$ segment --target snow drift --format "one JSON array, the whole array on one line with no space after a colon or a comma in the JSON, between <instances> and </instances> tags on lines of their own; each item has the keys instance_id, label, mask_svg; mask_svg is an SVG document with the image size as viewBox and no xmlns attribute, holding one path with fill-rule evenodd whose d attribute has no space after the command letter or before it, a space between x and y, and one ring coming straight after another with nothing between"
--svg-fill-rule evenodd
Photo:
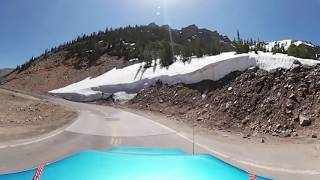
<instances>
[{"instance_id":1,"label":"snow drift","mask_svg":"<svg viewBox=\"0 0 320 180\"><path fill-rule=\"evenodd\" d=\"M142 89L154 84L159 80L165 83L170 84L184 83L187 84L196 83L205 80L210 80L217 81L233 71L243 71L251 67L257 67L269 71L280 67L288 69L293 65L295 60L299 61L303 64L312 66L317 64L320 61L292 57L282 54L271 55L273 53L265 53L259 52L259 55L253 53L236 55L233 51L215 56L208 56L201 58L194 58L189 62L176 61L168 68L162 68L157 65L147 69L143 69L144 63L139 63L120 69L113 69L100 76L93 78L88 78L60 89L53 90L48 93L70 100L77 101L93 101L98 99L107 98L116 93L126 99L129 97L134 97L134 94ZM117 98L122 99L122 97Z\"/></svg>"}]
</instances>

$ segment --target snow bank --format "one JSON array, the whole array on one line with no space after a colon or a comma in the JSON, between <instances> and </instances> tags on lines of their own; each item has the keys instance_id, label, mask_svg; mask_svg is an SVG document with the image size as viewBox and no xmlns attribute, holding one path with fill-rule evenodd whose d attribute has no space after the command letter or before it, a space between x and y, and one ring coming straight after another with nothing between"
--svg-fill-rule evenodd
<instances>
[{"instance_id":1,"label":"snow bank","mask_svg":"<svg viewBox=\"0 0 320 180\"><path fill-rule=\"evenodd\" d=\"M285 68L290 68L295 60L297 60L306 65L314 65L320 62L315 60L301 59L281 54L272 55L272 53L265 53L259 52L259 55L253 53L236 55L234 52L230 52L215 56L209 56L201 58L194 58L189 62L184 63L181 61L177 61L168 68L162 68L157 66L146 69L142 68L144 64L142 63L136 64L120 69L114 69L102 75L95 78L88 78L60 89L53 90L48 93L75 101L92 101L102 98L106 98L116 93L121 92L119 95L122 97L126 94L135 94L140 90L153 84L158 80L170 84L183 83L187 84L196 83L205 80L211 80L215 81L234 71L242 71L252 67L257 67L269 71L280 67Z\"/></svg>"}]
</instances>

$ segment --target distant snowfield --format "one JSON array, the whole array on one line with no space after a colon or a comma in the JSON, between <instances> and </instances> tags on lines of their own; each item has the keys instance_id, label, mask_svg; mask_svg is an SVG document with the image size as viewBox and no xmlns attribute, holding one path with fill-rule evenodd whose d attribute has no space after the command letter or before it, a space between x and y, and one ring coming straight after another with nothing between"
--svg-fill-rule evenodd
<instances>
[{"instance_id":1,"label":"distant snowfield","mask_svg":"<svg viewBox=\"0 0 320 180\"><path fill-rule=\"evenodd\" d=\"M232 72L237 71L243 71L251 67L257 67L269 71L280 67L288 69L292 66L294 61L297 60L303 64L313 66L320 62L316 60L302 59L289 56L282 54L276 54L259 52L259 55L252 53L235 55L235 52L229 52L214 56L208 56L201 58L194 58L189 62L184 63L178 60L168 68L162 68L157 66L146 69L142 68L145 63L139 63L120 69L115 68L95 78L91 78L89 77L79 82L70 85L63 88L50 91L49 93L69 100L86 102L109 97L115 93L119 99L128 99L134 97L134 95L142 89L154 84L159 80L170 85L172 84L183 83L187 84L196 83L205 80L211 80L215 81L220 79Z\"/></svg>"},{"instance_id":2,"label":"distant snowfield","mask_svg":"<svg viewBox=\"0 0 320 180\"><path fill-rule=\"evenodd\" d=\"M273 47L275 47L275 45L279 45L279 47L282 47L283 46L286 51L288 50L292 43L293 44L297 46L302 45L300 44L304 44L311 47L314 47L314 45L303 41L291 40L279 40L281 41L276 41L268 42L265 47L267 51L271 52Z\"/></svg>"}]
</instances>

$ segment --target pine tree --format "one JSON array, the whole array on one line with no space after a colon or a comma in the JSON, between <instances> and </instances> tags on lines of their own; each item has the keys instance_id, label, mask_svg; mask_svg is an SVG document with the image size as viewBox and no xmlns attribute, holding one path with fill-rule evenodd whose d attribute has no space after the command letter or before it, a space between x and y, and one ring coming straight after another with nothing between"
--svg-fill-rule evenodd
<instances>
[{"instance_id":1,"label":"pine tree","mask_svg":"<svg viewBox=\"0 0 320 180\"><path fill-rule=\"evenodd\" d=\"M280 53L286 54L287 53L283 44L280 49Z\"/></svg>"},{"instance_id":2,"label":"pine tree","mask_svg":"<svg viewBox=\"0 0 320 180\"><path fill-rule=\"evenodd\" d=\"M152 63L152 60L153 58L150 50L146 49L145 49L139 59L141 61L145 62L144 67L144 68L148 68L151 67Z\"/></svg>"},{"instance_id":3,"label":"pine tree","mask_svg":"<svg viewBox=\"0 0 320 180\"><path fill-rule=\"evenodd\" d=\"M239 40L241 41L237 42L235 46L236 46L236 50L237 54L248 53L250 51L250 47L248 42L247 41Z\"/></svg>"},{"instance_id":4,"label":"pine tree","mask_svg":"<svg viewBox=\"0 0 320 180\"><path fill-rule=\"evenodd\" d=\"M161 54L160 63L162 67L167 67L171 65L174 61L174 57L171 45L167 42L163 42L162 46L163 48L161 52Z\"/></svg>"},{"instance_id":5,"label":"pine tree","mask_svg":"<svg viewBox=\"0 0 320 180\"><path fill-rule=\"evenodd\" d=\"M239 30L237 30L237 41L240 42L241 41L240 36Z\"/></svg>"},{"instance_id":6,"label":"pine tree","mask_svg":"<svg viewBox=\"0 0 320 180\"><path fill-rule=\"evenodd\" d=\"M213 55L216 55L222 53L220 52L220 48L221 48L219 43L213 43L211 47L211 52L209 52Z\"/></svg>"},{"instance_id":7,"label":"pine tree","mask_svg":"<svg viewBox=\"0 0 320 180\"><path fill-rule=\"evenodd\" d=\"M182 51L183 61L187 61L191 58L192 54L191 46L190 45L186 45L186 47L185 45Z\"/></svg>"}]
</instances>

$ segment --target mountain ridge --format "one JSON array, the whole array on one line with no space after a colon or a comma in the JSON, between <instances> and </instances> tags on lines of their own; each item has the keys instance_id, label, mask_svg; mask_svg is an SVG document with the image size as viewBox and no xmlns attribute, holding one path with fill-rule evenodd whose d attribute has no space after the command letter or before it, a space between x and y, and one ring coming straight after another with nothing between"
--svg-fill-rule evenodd
<instances>
[{"instance_id":1,"label":"mountain ridge","mask_svg":"<svg viewBox=\"0 0 320 180\"><path fill-rule=\"evenodd\" d=\"M24 64L19 66L10 74L1 80L6 86L22 90L33 91L44 94L51 90L60 88L79 81L89 77L96 77L114 68L121 68L139 62L145 62L145 68L150 67L153 59L159 59L162 67L168 67L175 61L177 56L182 56L182 61L189 61L193 56L200 57L207 55L216 55L225 52L235 51L238 53L245 53L251 51L266 51L266 47L251 48L255 46L260 46L264 42L244 40L239 37L237 41L230 40L228 36L219 33L205 28L200 28L194 24L180 29L173 29L166 25L159 26L153 22L148 25L140 26L129 26L116 29L108 28L104 31L95 32L88 35L83 35L73 40L56 47L51 48L38 57L33 57ZM318 51L316 58L320 58L320 47L316 46L312 47L305 46L304 44L300 44L296 47L290 48L282 50L280 46L271 48L272 52L277 53L287 53L293 56L302 56L306 58L310 57Z\"/></svg>"},{"instance_id":2,"label":"mountain ridge","mask_svg":"<svg viewBox=\"0 0 320 180\"><path fill-rule=\"evenodd\" d=\"M104 73L116 67L118 68L143 61L150 63L153 58L161 58L167 61L160 62L165 66L170 65L174 59L173 54L178 54L184 49L190 49L199 56L203 56L205 52L213 51L213 46L219 46L218 50L214 50L215 54L226 51L232 51L234 49L229 38L216 32L205 29L200 29L195 25L192 27L195 32L191 32L188 28L179 30L173 29L167 31L168 26L159 26L152 23L146 26L140 26L120 28L114 30L107 28L103 33L102 31L88 35L80 36L74 40L48 50L38 57L33 57L27 62L19 66L8 76L2 81L6 86L22 90L31 91L44 94L50 90L60 88L72 83L77 82L88 77L95 77ZM139 59L139 61L134 61L134 59Z\"/></svg>"}]
</instances>

